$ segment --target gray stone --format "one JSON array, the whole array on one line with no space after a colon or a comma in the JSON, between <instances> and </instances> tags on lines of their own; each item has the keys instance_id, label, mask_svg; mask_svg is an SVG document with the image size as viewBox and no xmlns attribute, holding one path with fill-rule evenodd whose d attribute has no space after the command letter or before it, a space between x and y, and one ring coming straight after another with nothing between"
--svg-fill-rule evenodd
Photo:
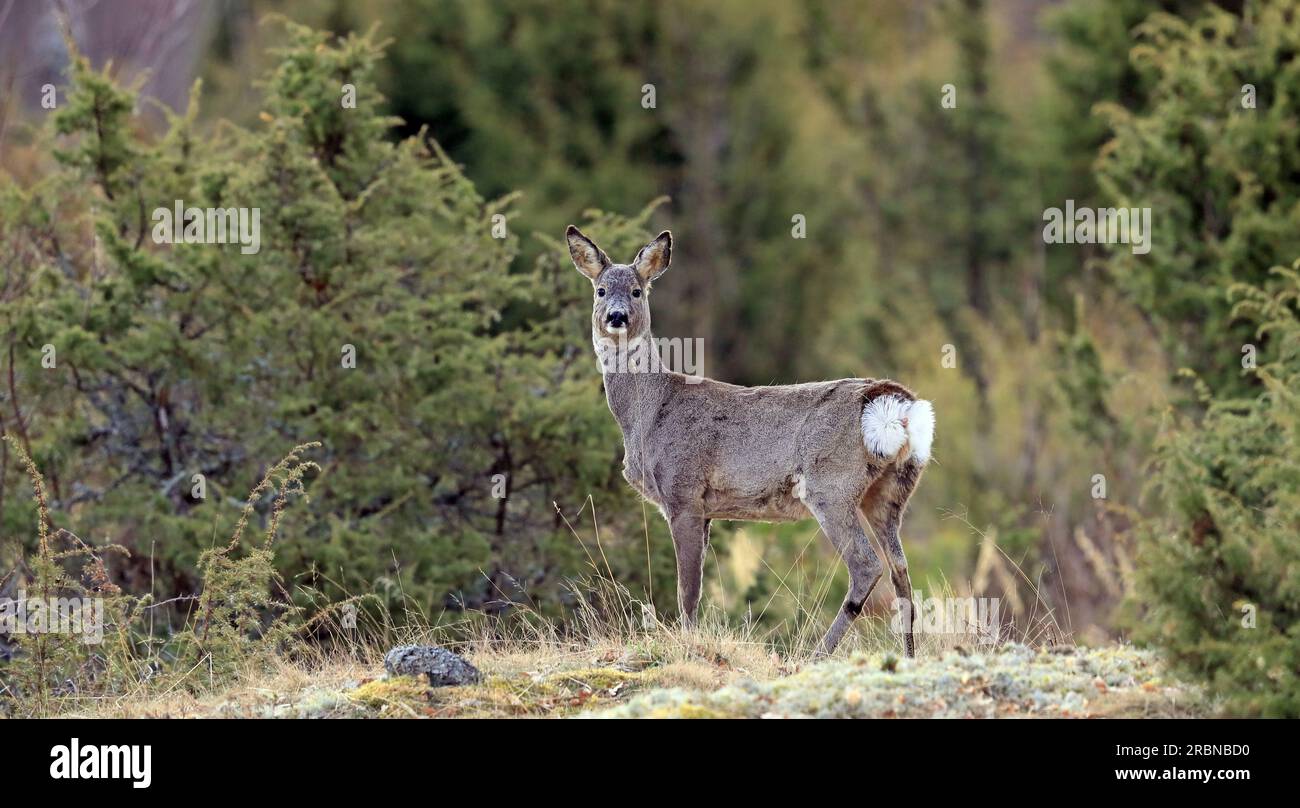
<instances>
[{"instance_id":1,"label":"gray stone","mask_svg":"<svg viewBox=\"0 0 1300 808\"><path fill-rule=\"evenodd\" d=\"M472 684L481 681L481 674L473 665L458 655L441 647L421 645L405 645L393 648L385 656L384 664L387 672L395 676L427 676L431 685L436 687Z\"/></svg>"}]
</instances>

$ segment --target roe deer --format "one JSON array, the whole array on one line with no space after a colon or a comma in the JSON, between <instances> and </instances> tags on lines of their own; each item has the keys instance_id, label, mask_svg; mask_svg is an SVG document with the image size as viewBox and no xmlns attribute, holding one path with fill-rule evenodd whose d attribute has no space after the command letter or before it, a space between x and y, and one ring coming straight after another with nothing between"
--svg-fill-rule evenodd
<instances>
[{"instance_id":1,"label":"roe deer","mask_svg":"<svg viewBox=\"0 0 1300 808\"><path fill-rule=\"evenodd\" d=\"M672 236L667 230L641 249L630 264L616 264L592 241L571 225L565 235L574 266L593 282L592 338L601 364L608 405L623 433L625 453L624 476L635 489L660 508L670 527L677 560L679 606L684 625L694 622L701 590L703 561L711 520L791 521L814 516L847 565L851 581L841 609L820 645L820 653L830 654L860 611L884 570L859 518L865 519L883 549L902 612L906 655L914 656L912 593L899 529L904 510L929 458L934 428L933 406L894 381L859 378L781 386L743 387L673 372L646 372L645 357L654 353L648 297L651 283L670 266Z\"/></svg>"}]
</instances>

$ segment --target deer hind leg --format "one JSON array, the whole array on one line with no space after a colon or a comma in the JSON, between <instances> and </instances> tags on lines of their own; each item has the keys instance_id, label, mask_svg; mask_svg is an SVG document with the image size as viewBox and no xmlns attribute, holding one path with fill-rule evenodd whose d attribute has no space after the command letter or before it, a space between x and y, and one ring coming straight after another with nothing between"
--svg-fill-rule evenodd
<instances>
[{"instance_id":1,"label":"deer hind leg","mask_svg":"<svg viewBox=\"0 0 1300 808\"><path fill-rule=\"evenodd\" d=\"M695 624L702 585L704 555L708 544L710 520L691 514L676 514L670 518L669 523L676 556L678 584L678 601L682 624L687 627Z\"/></svg>"},{"instance_id":2,"label":"deer hind leg","mask_svg":"<svg viewBox=\"0 0 1300 808\"><path fill-rule=\"evenodd\" d=\"M920 477L922 466L914 461L908 461L887 470L864 494L861 505L862 512L876 538L880 543L890 570L896 597L896 606L902 619L905 651L907 657L915 657L913 628L915 613L907 561L901 542L899 531L907 503Z\"/></svg>"},{"instance_id":3,"label":"deer hind leg","mask_svg":"<svg viewBox=\"0 0 1300 808\"><path fill-rule=\"evenodd\" d=\"M850 578L849 587L839 612L820 644L818 655L829 655L839 643L845 633L859 614L883 572L883 566L859 521L857 509L852 502L842 505L834 505L819 500L814 496L808 496L805 501L809 509L817 519L823 531L835 546L847 566Z\"/></svg>"}]
</instances>

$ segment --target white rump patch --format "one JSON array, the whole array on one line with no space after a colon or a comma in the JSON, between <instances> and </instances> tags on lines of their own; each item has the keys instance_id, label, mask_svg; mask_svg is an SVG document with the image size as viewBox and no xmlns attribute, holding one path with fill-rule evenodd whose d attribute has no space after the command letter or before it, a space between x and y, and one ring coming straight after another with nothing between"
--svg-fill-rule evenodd
<instances>
[{"instance_id":1,"label":"white rump patch","mask_svg":"<svg viewBox=\"0 0 1300 808\"><path fill-rule=\"evenodd\" d=\"M908 413L908 424L907 428L912 455L922 464L926 463L930 457L935 425L935 417L932 403L926 400L918 400L913 402Z\"/></svg>"},{"instance_id":2,"label":"white rump patch","mask_svg":"<svg viewBox=\"0 0 1300 808\"><path fill-rule=\"evenodd\" d=\"M924 465L929 459L933 439L934 425L934 412L930 402L921 400L913 401L894 395L881 395L870 401L863 409L861 423L864 445L875 454L891 458L897 456L906 445L911 456Z\"/></svg>"}]
</instances>

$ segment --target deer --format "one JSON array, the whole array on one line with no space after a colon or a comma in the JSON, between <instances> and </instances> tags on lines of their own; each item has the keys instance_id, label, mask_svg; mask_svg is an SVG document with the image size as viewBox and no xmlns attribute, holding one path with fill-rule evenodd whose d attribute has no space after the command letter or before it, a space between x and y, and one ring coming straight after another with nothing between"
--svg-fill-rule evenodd
<instances>
[{"instance_id":1,"label":"deer","mask_svg":"<svg viewBox=\"0 0 1300 808\"><path fill-rule=\"evenodd\" d=\"M621 431L624 445L623 477L641 496L659 508L669 527L676 557L678 606L683 627L695 626L703 579L703 566L713 520L783 522L814 518L848 568L849 584L842 605L816 650L819 656L830 655L859 614L885 570L863 523L879 541L896 595L906 657L915 657L911 582L899 532L904 513L931 454L935 420L933 406L899 383L887 379L853 378L796 384L747 387L675 372L644 360L654 354L649 301L651 286L670 266L673 236L666 230L644 246L628 264L613 263L595 242L571 224L564 233L572 262L594 287L591 330L607 403Z\"/></svg>"}]
</instances>

